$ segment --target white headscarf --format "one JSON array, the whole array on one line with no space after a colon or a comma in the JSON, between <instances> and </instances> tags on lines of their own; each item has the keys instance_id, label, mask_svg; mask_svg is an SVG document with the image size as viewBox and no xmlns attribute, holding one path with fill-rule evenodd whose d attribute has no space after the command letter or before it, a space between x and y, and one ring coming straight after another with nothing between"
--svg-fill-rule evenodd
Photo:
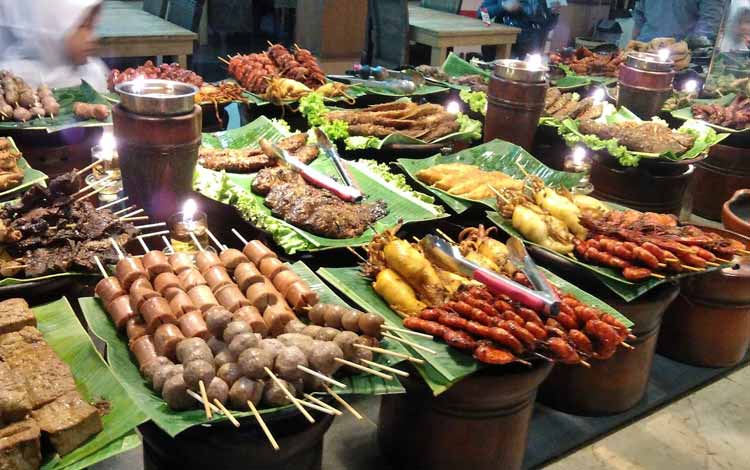
<instances>
[{"instance_id":1,"label":"white headscarf","mask_svg":"<svg viewBox=\"0 0 750 470\"><path fill-rule=\"evenodd\" d=\"M107 69L103 62L91 57L86 64L79 66L72 64L65 53L64 46L64 38L86 18L92 8L103 0L0 0L0 69L6 69L21 77L33 86L39 86L42 82L51 87L76 86L82 78L99 90L105 90Z\"/></svg>"}]
</instances>

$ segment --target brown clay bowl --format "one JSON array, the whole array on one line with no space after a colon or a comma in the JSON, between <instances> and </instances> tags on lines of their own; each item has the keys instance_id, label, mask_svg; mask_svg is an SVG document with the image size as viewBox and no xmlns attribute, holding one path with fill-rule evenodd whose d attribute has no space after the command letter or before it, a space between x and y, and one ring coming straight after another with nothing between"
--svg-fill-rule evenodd
<instances>
[{"instance_id":1,"label":"brown clay bowl","mask_svg":"<svg viewBox=\"0 0 750 470\"><path fill-rule=\"evenodd\" d=\"M750 189L738 189L730 199L723 204L722 215L722 222L726 228L734 232L750 237Z\"/></svg>"}]
</instances>

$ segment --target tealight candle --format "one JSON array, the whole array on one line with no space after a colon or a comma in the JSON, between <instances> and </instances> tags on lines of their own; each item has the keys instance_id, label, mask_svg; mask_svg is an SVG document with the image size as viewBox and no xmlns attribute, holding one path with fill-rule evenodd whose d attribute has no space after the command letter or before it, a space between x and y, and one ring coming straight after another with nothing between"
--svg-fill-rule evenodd
<instances>
[{"instance_id":1,"label":"tealight candle","mask_svg":"<svg viewBox=\"0 0 750 470\"><path fill-rule=\"evenodd\" d=\"M544 67L542 58L541 54L535 53L533 54L529 54L526 61L529 69L534 70L540 70Z\"/></svg>"},{"instance_id":2,"label":"tealight candle","mask_svg":"<svg viewBox=\"0 0 750 470\"><path fill-rule=\"evenodd\" d=\"M169 217L168 224L170 235L171 243L175 251L193 252L200 251L193 240L192 233L203 248L209 246L208 229L207 216L205 212L199 211L195 200L188 199L183 203L182 210Z\"/></svg>"},{"instance_id":3,"label":"tealight candle","mask_svg":"<svg viewBox=\"0 0 750 470\"><path fill-rule=\"evenodd\" d=\"M606 99L606 93L604 89L602 88L596 88L592 95L595 104L596 104L600 103Z\"/></svg>"},{"instance_id":4,"label":"tealight candle","mask_svg":"<svg viewBox=\"0 0 750 470\"><path fill-rule=\"evenodd\" d=\"M689 79L691 80L688 80L684 83L682 91L685 93L689 94L693 94L697 92L699 86L698 81L694 79Z\"/></svg>"},{"instance_id":5,"label":"tealight candle","mask_svg":"<svg viewBox=\"0 0 750 470\"><path fill-rule=\"evenodd\" d=\"M98 144L91 148L91 152L92 162L98 162L99 164L94 166L91 173L86 178L86 183L97 189L99 184L105 186L98 194L101 202L109 202L116 199L118 194L122 189L122 185L118 157L115 140L112 133L105 131L102 136Z\"/></svg>"},{"instance_id":6,"label":"tealight candle","mask_svg":"<svg viewBox=\"0 0 750 470\"><path fill-rule=\"evenodd\" d=\"M450 101L446 106L446 111L449 113L453 114L457 114L461 111L461 107L457 101Z\"/></svg>"},{"instance_id":7,"label":"tealight candle","mask_svg":"<svg viewBox=\"0 0 750 470\"><path fill-rule=\"evenodd\" d=\"M594 187L590 182L591 160L585 148L578 146L573 149L573 151L565 157L564 164L565 171L577 173L581 173L581 177L577 185L572 188L572 192L576 194L589 194L594 191Z\"/></svg>"}]
</instances>

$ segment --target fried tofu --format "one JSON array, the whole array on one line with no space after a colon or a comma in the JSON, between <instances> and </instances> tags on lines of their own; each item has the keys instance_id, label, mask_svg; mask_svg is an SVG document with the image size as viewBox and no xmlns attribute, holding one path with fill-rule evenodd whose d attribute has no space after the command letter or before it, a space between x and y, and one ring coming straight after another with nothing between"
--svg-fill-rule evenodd
<instances>
[{"instance_id":1,"label":"fried tofu","mask_svg":"<svg viewBox=\"0 0 750 470\"><path fill-rule=\"evenodd\" d=\"M0 362L0 425L12 423L24 419L31 410L31 403L28 397L26 389L22 382L11 368L5 362Z\"/></svg>"},{"instance_id":2,"label":"fried tofu","mask_svg":"<svg viewBox=\"0 0 750 470\"><path fill-rule=\"evenodd\" d=\"M20 330L24 327L29 326L35 327L37 323L33 313L24 299L16 298L0 302L0 334L8 333Z\"/></svg>"},{"instance_id":3,"label":"fried tofu","mask_svg":"<svg viewBox=\"0 0 750 470\"><path fill-rule=\"evenodd\" d=\"M0 359L8 364L23 383L27 391L33 409L38 408L54 400L67 392L75 390L75 383L69 366L62 361L45 341L40 332L35 327L26 327L19 331L0 336Z\"/></svg>"},{"instance_id":4,"label":"fried tofu","mask_svg":"<svg viewBox=\"0 0 750 470\"><path fill-rule=\"evenodd\" d=\"M50 442L61 457L71 452L91 437L102 430L102 423L100 415L97 409L84 401L76 390L63 395L39 409L32 412L32 416L37 422L42 432L48 434Z\"/></svg>"},{"instance_id":5,"label":"fried tofu","mask_svg":"<svg viewBox=\"0 0 750 470\"><path fill-rule=\"evenodd\" d=\"M32 418L24 421L12 424L0 429L0 470L38 470L41 464L40 430L36 422Z\"/></svg>"}]
</instances>

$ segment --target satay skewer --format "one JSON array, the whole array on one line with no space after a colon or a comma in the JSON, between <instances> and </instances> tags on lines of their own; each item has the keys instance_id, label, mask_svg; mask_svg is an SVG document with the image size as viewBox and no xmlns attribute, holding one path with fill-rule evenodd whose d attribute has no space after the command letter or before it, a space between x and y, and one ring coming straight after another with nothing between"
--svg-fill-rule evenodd
<instances>
[{"instance_id":1,"label":"satay skewer","mask_svg":"<svg viewBox=\"0 0 750 470\"><path fill-rule=\"evenodd\" d=\"M138 215L144 212L144 209L142 208L138 209L137 209L132 212L127 212L129 213L124 214L120 217L121 219L128 218Z\"/></svg>"},{"instance_id":2,"label":"satay skewer","mask_svg":"<svg viewBox=\"0 0 750 470\"><path fill-rule=\"evenodd\" d=\"M236 229L232 228L232 232L242 243L246 245L249 243Z\"/></svg>"},{"instance_id":3,"label":"satay skewer","mask_svg":"<svg viewBox=\"0 0 750 470\"><path fill-rule=\"evenodd\" d=\"M125 217L121 217L118 221L124 222L128 222L145 221L149 219L149 216L144 215L144 216Z\"/></svg>"},{"instance_id":4,"label":"satay skewer","mask_svg":"<svg viewBox=\"0 0 750 470\"><path fill-rule=\"evenodd\" d=\"M99 160L97 160L83 168L77 171L75 174L76 177L81 175L91 170L96 166L101 164L102 162Z\"/></svg>"},{"instance_id":5,"label":"satay skewer","mask_svg":"<svg viewBox=\"0 0 750 470\"><path fill-rule=\"evenodd\" d=\"M202 245L198 239L194 232L190 231L189 234L190 237L196 246L197 249L201 252L205 251L204 247Z\"/></svg>"},{"instance_id":6,"label":"satay skewer","mask_svg":"<svg viewBox=\"0 0 750 470\"><path fill-rule=\"evenodd\" d=\"M663 275L651 272L649 275L654 278L661 279L665 279L665 276Z\"/></svg>"},{"instance_id":7,"label":"satay skewer","mask_svg":"<svg viewBox=\"0 0 750 470\"><path fill-rule=\"evenodd\" d=\"M394 351L391 351L383 348L375 347L356 343L351 346L375 352L399 358L404 359L417 364L423 364L424 360L405 354Z\"/></svg>"},{"instance_id":8,"label":"satay skewer","mask_svg":"<svg viewBox=\"0 0 750 470\"><path fill-rule=\"evenodd\" d=\"M175 251L169 240L166 236L162 235L161 238L164 243L166 248L168 248L173 254Z\"/></svg>"},{"instance_id":9,"label":"satay skewer","mask_svg":"<svg viewBox=\"0 0 750 470\"><path fill-rule=\"evenodd\" d=\"M312 395L308 393L304 393L303 396L312 402L320 406L328 409L332 411L335 415L339 416L343 414L341 411L328 404Z\"/></svg>"},{"instance_id":10,"label":"satay skewer","mask_svg":"<svg viewBox=\"0 0 750 470\"><path fill-rule=\"evenodd\" d=\"M264 369L267 374L276 384L283 392L287 397L295 406L300 412L311 424L316 422L315 420L299 402L299 401L284 385L268 367L264 367Z\"/></svg>"},{"instance_id":11,"label":"satay skewer","mask_svg":"<svg viewBox=\"0 0 750 470\"><path fill-rule=\"evenodd\" d=\"M113 177L110 175L108 175L103 178L98 180L92 184L86 185L84 186L76 192L72 194L72 196L76 196L80 194L84 193L90 190L96 185L100 185L105 182L109 181Z\"/></svg>"},{"instance_id":12,"label":"satay skewer","mask_svg":"<svg viewBox=\"0 0 750 470\"><path fill-rule=\"evenodd\" d=\"M119 245L115 239L111 237L110 236L110 240L113 247L119 259L123 259L125 256Z\"/></svg>"},{"instance_id":13,"label":"satay skewer","mask_svg":"<svg viewBox=\"0 0 750 470\"><path fill-rule=\"evenodd\" d=\"M308 368L304 366L298 364L297 367L298 369L315 377L321 380L341 388L347 388L347 385L321 373Z\"/></svg>"},{"instance_id":14,"label":"satay skewer","mask_svg":"<svg viewBox=\"0 0 750 470\"><path fill-rule=\"evenodd\" d=\"M206 387L203 380L199 380L198 385L199 383L200 394L203 401L205 414L207 419L212 419L213 417L212 411L209 406L210 402L209 402L207 394Z\"/></svg>"},{"instance_id":15,"label":"satay skewer","mask_svg":"<svg viewBox=\"0 0 750 470\"><path fill-rule=\"evenodd\" d=\"M168 225L165 223L167 222L159 222L157 223L134 226L135 229L141 230L149 228L154 228Z\"/></svg>"},{"instance_id":16,"label":"satay skewer","mask_svg":"<svg viewBox=\"0 0 750 470\"><path fill-rule=\"evenodd\" d=\"M119 216L128 212L136 208L137 206L134 204L125 208L112 213L112 215Z\"/></svg>"},{"instance_id":17,"label":"satay skewer","mask_svg":"<svg viewBox=\"0 0 750 470\"><path fill-rule=\"evenodd\" d=\"M325 384L321 384L326 391L330 395L353 415L359 420L363 419L362 415L358 412L345 400L338 394Z\"/></svg>"},{"instance_id":18,"label":"satay skewer","mask_svg":"<svg viewBox=\"0 0 750 470\"><path fill-rule=\"evenodd\" d=\"M370 368L342 358L336 357L334 361L339 363L362 371L381 378L385 380L393 380L394 378L389 375Z\"/></svg>"},{"instance_id":19,"label":"satay skewer","mask_svg":"<svg viewBox=\"0 0 750 470\"><path fill-rule=\"evenodd\" d=\"M424 351L433 354L437 354L437 351L427 347L423 346L412 341L401 338L387 332L383 332L382 336L402 343L412 347L416 349Z\"/></svg>"},{"instance_id":20,"label":"satay skewer","mask_svg":"<svg viewBox=\"0 0 750 470\"><path fill-rule=\"evenodd\" d=\"M206 233L207 233L209 237L220 250L226 250L227 246L220 242L216 236L208 229L206 229Z\"/></svg>"},{"instance_id":21,"label":"satay skewer","mask_svg":"<svg viewBox=\"0 0 750 470\"><path fill-rule=\"evenodd\" d=\"M379 327L385 330L398 332L412 335L421 337L432 340L435 338L433 336L428 334L410 330L391 326L384 324Z\"/></svg>"},{"instance_id":22,"label":"satay skewer","mask_svg":"<svg viewBox=\"0 0 750 470\"><path fill-rule=\"evenodd\" d=\"M240 428L240 424L239 422L234 416L231 411L230 411L216 398L214 398L214 403L228 419L236 428Z\"/></svg>"},{"instance_id":23,"label":"satay skewer","mask_svg":"<svg viewBox=\"0 0 750 470\"><path fill-rule=\"evenodd\" d=\"M127 201L129 198L129 196L125 196L121 198L103 205L96 208L95 211L97 211L114 206L119 203Z\"/></svg>"},{"instance_id":24,"label":"satay skewer","mask_svg":"<svg viewBox=\"0 0 750 470\"><path fill-rule=\"evenodd\" d=\"M252 401L248 400L247 402L248 406L259 424L264 433L274 449L274 450L278 451L280 448L277 442L274 437L271 433L265 422Z\"/></svg>"},{"instance_id":25,"label":"satay skewer","mask_svg":"<svg viewBox=\"0 0 750 470\"><path fill-rule=\"evenodd\" d=\"M169 233L169 230L162 230L164 231L160 231L143 234L138 235L138 238L145 238L165 235Z\"/></svg>"},{"instance_id":26,"label":"satay skewer","mask_svg":"<svg viewBox=\"0 0 750 470\"><path fill-rule=\"evenodd\" d=\"M186 390L187 394L193 398L200 403L203 404L203 400L200 395L191 390L187 389L189 390ZM214 412L218 413L221 411L213 404L209 403L209 405Z\"/></svg>"},{"instance_id":27,"label":"satay skewer","mask_svg":"<svg viewBox=\"0 0 750 470\"><path fill-rule=\"evenodd\" d=\"M83 195L74 200L74 202L78 202L84 200L101 192L106 189L110 186L114 184L114 182L110 181L106 182L108 183L103 184L97 189L89 193Z\"/></svg>"},{"instance_id":28,"label":"satay skewer","mask_svg":"<svg viewBox=\"0 0 750 470\"><path fill-rule=\"evenodd\" d=\"M144 250L145 253L148 253L150 250L143 239L144 238L138 237L136 237L138 241L141 245Z\"/></svg>"},{"instance_id":29,"label":"satay skewer","mask_svg":"<svg viewBox=\"0 0 750 470\"><path fill-rule=\"evenodd\" d=\"M337 414L325 407L322 407L316 404L303 400L299 400L299 403L304 406L309 408L329 415L334 416Z\"/></svg>"},{"instance_id":30,"label":"satay skewer","mask_svg":"<svg viewBox=\"0 0 750 470\"><path fill-rule=\"evenodd\" d=\"M389 372L393 374L405 377L409 377L409 373L392 367L375 362L370 360L360 359L361 362L370 366L371 367Z\"/></svg>"},{"instance_id":31,"label":"satay skewer","mask_svg":"<svg viewBox=\"0 0 750 470\"><path fill-rule=\"evenodd\" d=\"M95 254L94 259L96 264L101 273L104 278L108 277L109 275L98 257Z\"/></svg>"}]
</instances>

